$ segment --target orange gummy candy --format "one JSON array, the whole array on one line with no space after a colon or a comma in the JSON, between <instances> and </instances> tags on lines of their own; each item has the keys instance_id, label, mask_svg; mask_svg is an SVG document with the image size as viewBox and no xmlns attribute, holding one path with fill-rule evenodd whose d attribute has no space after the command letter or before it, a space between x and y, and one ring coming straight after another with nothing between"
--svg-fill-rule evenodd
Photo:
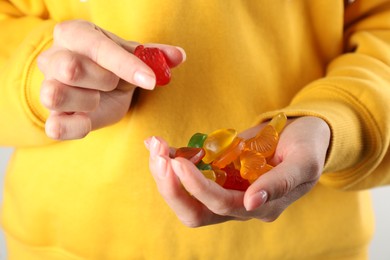
<instances>
[{"instance_id":1,"label":"orange gummy candy","mask_svg":"<svg viewBox=\"0 0 390 260\"><path fill-rule=\"evenodd\" d=\"M223 168L238 158L243 150L244 150L245 145L245 141L241 138L237 137L238 138L235 138L230 146L217 158L212 162L212 165L217 167L219 168Z\"/></svg>"},{"instance_id":2,"label":"orange gummy candy","mask_svg":"<svg viewBox=\"0 0 390 260\"><path fill-rule=\"evenodd\" d=\"M249 150L245 150L240 156L241 167L240 172L242 178L249 180L253 180L257 179L260 175L264 174L267 170L266 166L267 164L265 157L262 154L255 151Z\"/></svg>"}]
</instances>

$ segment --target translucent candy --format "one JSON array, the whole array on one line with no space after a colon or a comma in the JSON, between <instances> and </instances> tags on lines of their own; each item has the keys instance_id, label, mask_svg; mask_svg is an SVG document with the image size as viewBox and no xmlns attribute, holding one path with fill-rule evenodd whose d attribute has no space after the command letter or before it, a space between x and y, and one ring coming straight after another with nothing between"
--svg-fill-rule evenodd
<instances>
[{"instance_id":1,"label":"translucent candy","mask_svg":"<svg viewBox=\"0 0 390 260\"><path fill-rule=\"evenodd\" d=\"M217 178L216 179L216 175L214 171L212 170L201 170L202 173L206 178L211 180L215 182Z\"/></svg>"},{"instance_id":2,"label":"translucent candy","mask_svg":"<svg viewBox=\"0 0 390 260\"><path fill-rule=\"evenodd\" d=\"M237 135L237 131L233 129L222 129L212 132L214 133L209 134L204 143L203 147L206 153L203 159L204 163L210 163L223 153L232 143L234 139L235 139Z\"/></svg>"},{"instance_id":3,"label":"translucent candy","mask_svg":"<svg viewBox=\"0 0 390 260\"><path fill-rule=\"evenodd\" d=\"M249 183L251 184L257 180L258 178L259 177L265 173L271 170L273 167L272 165L266 164L264 167L264 173L259 175L252 179L248 179Z\"/></svg>"},{"instance_id":4,"label":"translucent candy","mask_svg":"<svg viewBox=\"0 0 390 260\"><path fill-rule=\"evenodd\" d=\"M204 142L206 139L207 138L207 134L199 133L195 133L190 139L187 146L190 147L194 147L199 148L203 147Z\"/></svg>"},{"instance_id":5,"label":"translucent candy","mask_svg":"<svg viewBox=\"0 0 390 260\"><path fill-rule=\"evenodd\" d=\"M279 135L285 126L287 121L287 117L284 113L280 113L275 116L272 119L256 136L247 140L245 150L254 150L262 154L265 158L271 157L274 153L279 140Z\"/></svg>"},{"instance_id":6,"label":"translucent candy","mask_svg":"<svg viewBox=\"0 0 390 260\"><path fill-rule=\"evenodd\" d=\"M284 128L287 122L287 116L283 113L278 113L277 115L273 117L269 124L273 126L278 134L280 134Z\"/></svg>"},{"instance_id":7,"label":"translucent candy","mask_svg":"<svg viewBox=\"0 0 390 260\"><path fill-rule=\"evenodd\" d=\"M224 171L217 168L212 169L214 170L216 177L216 178L215 182L221 186L223 186L225 184L227 177L227 173Z\"/></svg>"},{"instance_id":8,"label":"translucent candy","mask_svg":"<svg viewBox=\"0 0 390 260\"><path fill-rule=\"evenodd\" d=\"M235 168L233 164L231 164L220 170L225 171L227 175L226 176L226 180L224 184L223 185L224 188L229 189L244 191L248 188L250 184L248 180L242 178L240 174L240 171Z\"/></svg>"},{"instance_id":9,"label":"translucent candy","mask_svg":"<svg viewBox=\"0 0 390 260\"><path fill-rule=\"evenodd\" d=\"M200 170L212 170L212 166L209 164L207 164L202 161L200 161L200 162L196 164L197 168Z\"/></svg>"},{"instance_id":10,"label":"translucent candy","mask_svg":"<svg viewBox=\"0 0 390 260\"><path fill-rule=\"evenodd\" d=\"M185 158L189 160L193 163L196 164L200 162L204 156L205 154L205 152L203 148L184 147L180 147L182 148L178 148L175 153L175 157L181 157Z\"/></svg>"},{"instance_id":11,"label":"translucent candy","mask_svg":"<svg viewBox=\"0 0 390 260\"><path fill-rule=\"evenodd\" d=\"M267 168L265 167L267 164L265 157L261 154L255 151L249 150L245 150L240 156L241 167L240 172L242 178L249 180L256 180L256 179L267 171Z\"/></svg>"},{"instance_id":12,"label":"translucent candy","mask_svg":"<svg viewBox=\"0 0 390 260\"><path fill-rule=\"evenodd\" d=\"M236 137L238 138L235 138L230 146L217 158L212 162L212 165L218 167L218 168L222 168L229 164L238 158L244 149L245 145L244 139Z\"/></svg>"},{"instance_id":13,"label":"translucent candy","mask_svg":"<svg viewBox=\"0 0 390 260\"><path fill-rule=\"evenodd\" d=\"M223 186L225 182L227 177L227 173L225 171L218 169L213 169L209 170L201 170L202 174L207 178L215 182L221 186Z\"/></svg>"},{"instance_id":14,"label":"translucent candy","mask_svg":"<svg viewBox=\"0 0 390 260\"><path fill-rule=\"evenodd\" d=\"M188 144L189 149L178 148L177 152L177 156L181 156L191 160L206 177L214 181L224 188L245 191L249 186L252 183L262 175L270 170L274 167L266 162L275 152L279 140L279 136L287 122L287 116L283 113L279 113L254 137L247 140L237 137L237 131L233 129L223 129L217 130L209 135L197 133L192 136ZM204 154L201 151L193 149L200 149L203 148Z\"/></svg>"},{"instance_id":15,"label":"translucent candy","mask_svg":"<svg viewBox=\"0 0 390 260\"><path fill-rule=\"evenodd\" d=\"M266 158L272 156L276 149L277 144L279 139L279 135L275 128L272 125L268 124L254 137L249 139L245 142L245 149L248 150L252 150L257 152L261 154Z\"/></svg>"}]
</instances>

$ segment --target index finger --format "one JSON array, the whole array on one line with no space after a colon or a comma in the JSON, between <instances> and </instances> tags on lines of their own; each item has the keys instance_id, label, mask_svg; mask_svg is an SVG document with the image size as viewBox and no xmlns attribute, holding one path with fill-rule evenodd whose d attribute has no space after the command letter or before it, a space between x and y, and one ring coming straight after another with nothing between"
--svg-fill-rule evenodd
<instances>
[{"instance_id":1,"label":"index finger","mask_svg":"<svg viewBox=\"0 0 390 260\"><path fill-rule=\"evenodd\" d=\"M130 50L133 44L135 48L138 44L134 42L128 42L118 37L113 37L108 33L91 23L84 21L69 21L58 24L54 30L54 42L72 51L86 56L102 67L112 72L124 80L130 83L146 89L152 89L156 86L156 81L154 73L146 64L122 47L123 44L130 45Z\"/></svg>"},{"instance_id":2,"label":"index finger","mask_svg":"<svg viewBox=\"0 0 390 260\"><path fill-rule=\"evenodd\" d=\"M243 219L247 217L247 213L243 206L243 201L244 193L240 191L224 189L216 183L204 177L200 171L196 167L196 166L186 159L178 157L172 160L171 161L172 168L187 191L214 213L223 216L237 217Z\"/></svg>"}]
</instances>

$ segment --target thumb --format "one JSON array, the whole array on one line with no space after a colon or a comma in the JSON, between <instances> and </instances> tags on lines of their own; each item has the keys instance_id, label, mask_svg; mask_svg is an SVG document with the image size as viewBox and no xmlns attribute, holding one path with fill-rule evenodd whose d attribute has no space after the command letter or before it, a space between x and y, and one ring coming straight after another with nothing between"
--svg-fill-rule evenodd
<instances>
[{"instance_id":1,"label":"thumb","mask_svg":"<svg viewBox=\"0 0 390 260\"><path fill-rule=\"evenodd\" d=\"M311 160L298 155L299 156L293 156L287 160L285 160L255 181L247 190L244 197L244 206L248 211L256 209L265 203L285 197L292 196L293 193L294 198L289 198L288 201L294 201L303 195L311 189L301 189L298 187L312 187L318 180L322 172L323 166L315 160Z\"/></svg>"},{"instance_id":2,"label":"thumb","mask_svg":"<svg viewBox=\"0 0 390 260\"><path fill-rule=\"evenodd\" d=\"M145 44L145 47L155 47L160 49L164 54L166 58L168 66L171 68L173 68L185 62L186 58L186 53L184 49L180 47L163 44L149 43L151 44Z\"/></svg>"}]
</instances>

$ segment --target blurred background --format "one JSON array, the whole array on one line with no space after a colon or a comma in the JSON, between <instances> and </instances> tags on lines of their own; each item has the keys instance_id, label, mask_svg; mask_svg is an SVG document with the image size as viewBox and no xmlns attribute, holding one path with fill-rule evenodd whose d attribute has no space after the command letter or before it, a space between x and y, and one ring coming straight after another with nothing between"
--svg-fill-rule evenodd
<instances>
[{"instance_id":1,"label":"blurred background","mask_svg":"<svg viewBox=\"0 0 390 260\"><path fill-rule=\"evenodd\" d=\"M390 260L390 243L389 245L390 234L390 185L389 187L377 188L372 191L374 203L374 207L376 216L376 232L371 246L370 247L370 260ZM6 165L12 153L12 149L0 147L0 204L2 200L2 190ZM0 260L7 260L6 255L4 237L0 228Z\"/></svg>"}]
</instances>

